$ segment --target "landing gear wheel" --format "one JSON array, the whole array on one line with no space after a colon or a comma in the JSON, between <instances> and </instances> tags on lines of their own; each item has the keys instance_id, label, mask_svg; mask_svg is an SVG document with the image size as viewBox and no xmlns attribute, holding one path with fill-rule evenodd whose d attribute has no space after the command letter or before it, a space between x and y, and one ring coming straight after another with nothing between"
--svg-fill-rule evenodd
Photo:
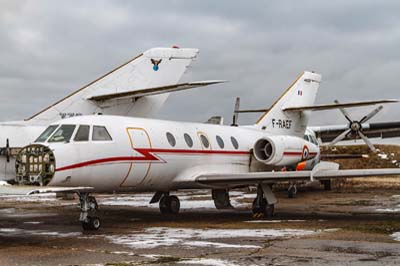
<instances>
[{"instance_id":1,"label":"landing gear wheel","mask_svg":"<svg viewBox=\"0 0 400 266\"><path fill-rule=\"evenodd\" d=\"M180 209L180 202L177 196L174 195L169 197L169 203L170 213L173 214L178 214Z\"/></svg>"},{"instance_id":2,"label":"landing gear wheel","mask_svg":"<svg viewBox=\"0 0 400 266\"><path fill-rule=\"evenodd\" d=\"M331 181L332 180L322 180L321 183L323 184L325 192L326 191L330 191L332 190Z\"/></svg>"},{"instance_id":3,"label":"landing gear wheel","mask_svg":"<svg viewBox=\"0 0 400 266\"><path fill-rule=\"evenodd\" d=\"M256 201L260 201L256 198L253 202L253 209L252 207L253 215L253 219L272 218L274 215L274 204L268 204L266 199L263 198L260 203Z\"/></svg>"},{"instance_id":4,"label":"landing gear wheel","mask_svg":"<svg viewBox=\"0 0 400 266\"><path fill-rule=\"evenodd\" d=\"M160 212L163 214L168 214L170 213L169 204L169 196L165 196L165 195L161 197L159 204Z\"/></svg>"},{"instance_id":5,"label":"landing gear wheel","mask_svg":"<svg viewBox=\"0 0 400 266\"><path fill-rule=\"evenodd\" d=\"M262 198L262 199L255 198L252 205L253 219L262 219L265 215L264 211L267 204L267 203L266 199Z\"/></svg>"},{"instance_id":6,"label":"landing gear wheel","mask_svg":"<svg viewBox=\"0 0 400 266\"><path fill-rule=\"evenodd\" d=\"M94 217L88 216L86 221L84 221L82 222L82 226L84 230L90 230L95 231L99 230L99 229L101 225L100 219L98 217Z\"/></svg>"},{"instance_id":7,"label":"landing gear wheel","mask_svg":"<svg viewBox=\"0 0 400 266\"><path fill-rule=\"evenodd\" d=\"M160 211L163 214L175 214L179 213L180 207L180 202L177 196L173 196L165 195L161 197L159 205Z\"/></svg>"},{"instance_id":8,"label":"landing gear wheel","mask_svg":"<svg viewBox=\"0 0 400 266\"><path fill-rule=\"evenodd\" d=\"M297 189L296 186L292 185L288 188L288 198L293 198L295 197L297 193Z\"/></svg>"}]
</instances>

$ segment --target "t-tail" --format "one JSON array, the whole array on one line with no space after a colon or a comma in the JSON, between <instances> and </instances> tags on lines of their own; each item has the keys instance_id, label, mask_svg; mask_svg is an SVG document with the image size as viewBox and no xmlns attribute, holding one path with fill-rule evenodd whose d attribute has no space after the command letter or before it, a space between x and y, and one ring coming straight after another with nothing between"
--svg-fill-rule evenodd
<instances>
[{"instance_id":1,"label":"t-tail","mask_svg":"<svg viewBox=\"0 0 400 266\"><path fill-rule=\"evenodd\" d=\"M267 112L266 112L260 117L255 126L256 128L267 131L273 134L298 136L299 137L303 137L309 120L309 111L303 110L299 107L312 106L315 101L321 79L321 75L316 73L306 71L298 77L278 99Z\"/></svg>"},{"instance_id":2,"label":"t-tail","mask_svg":"<svg viewBox=\"0 0 400 266\"><path fill-rule=\"evenodd\" d=\"M152 48L121 65L90 83L27 119L25 120L36 125L46 125L62 118L100 113L104 114L149 117L153 116L164 103L168 96L168 93L159 93L166 85L170 92L172 87L176 85L179 81L192 61L197 57L198 49L184 48Z\"/></svg>"}]
</instances>

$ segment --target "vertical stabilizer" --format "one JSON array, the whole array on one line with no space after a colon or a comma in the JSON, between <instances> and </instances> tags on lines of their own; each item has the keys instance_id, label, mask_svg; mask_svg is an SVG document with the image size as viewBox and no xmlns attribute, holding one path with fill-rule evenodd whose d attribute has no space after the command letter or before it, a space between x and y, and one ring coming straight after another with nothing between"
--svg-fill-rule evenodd
<instances>
[{"instance_id":1,"label":"vertical stabilizer","mask_svg":"<svg viewBox=\"0 0 400 266\"><path fill-rule=\"evenodd\" d=\"M309 111L282 111L287 108L310 106L314 104L317 94L320 82L321 82L321 75L311 72L306 71L300 75L278 99L267 112L263 114L257 122L255 127L275 134L290 135L302 137L306 129L309 115Z\"/></svg>"},{"instance_id":2,"label":"vertical stabilizer","mask_svg":"<svg viewBox=\"0 0 400 266\"><path fill-rule=\"evenodd\" d=\"M152 48L125 63L55 103L29 118L26 120L36 124L41 124L46 125L63 118L81 115L88 115L98 113L113 115L118 115L151 117L161 108L168 96L168 93L159 95L147 96L137 99L127 99L111 101L100 103L90 101L89 98L94 95L117 93L148 88L177 84L185 72L187 68L198 55L198 49L184 48Z\"/></svg>"}]
</instances>

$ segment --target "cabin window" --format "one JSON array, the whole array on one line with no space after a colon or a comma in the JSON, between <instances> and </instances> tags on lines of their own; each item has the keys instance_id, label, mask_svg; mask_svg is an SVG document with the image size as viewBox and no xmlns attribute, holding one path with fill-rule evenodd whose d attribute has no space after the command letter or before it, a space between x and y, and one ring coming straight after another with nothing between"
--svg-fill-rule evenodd
<instances>
[{"instance_id":1,"label":"cabin window","mask_svg":"<svg viewBox=\"0 0 400 266\"><path fill-rule=\"evenodd\" d=\"M217 134L216 139L217 143L222 150L224 147L224 143L223 139L219 136Z\"/></svg>"},{"instance_id":2,"label":"cabin window","mask_svg":"<svg viewBox=\"0 0 400 266\"><path fill-rule=\"evenodd\" d=\"M111 141L112 139L106 128L103 126L93 126L93 130L92 139L94 141Z\"/></svg>"},{"instance_id":3,"label":"cabin window","mask_svg":"<svg viewBox=\"0 0 400 266\"><path fill-rule=\"evenodd\" d=\"M55 131L58 126L59 125L50 125L50 126L46 128L43 132L35 141L36 142L45 142L51 134Z\"/></svg>"},{"instance_id":4,"label":"cabin window","mask_svg":"<svg viewBox=\"0 0 400 266\"><path fill-rule=\"evenodd\" d=\"M238 149L239 147L238 141L236 140L237 139L232 136L231 139L232 144L235 149Z\"/></svg>"},{"instance_id":5,"label":"cabin window","mask_svg":"<svg viewBox=\"0 0 400 266\"><path fill-rule=\"evenodd\" d=\"M209 148L210 144L206 136L201 134L200 137L202 143L205 148Z\"/></svg>"},{"instance_id":6,"label":"cabin window","mask_svg":"<svg viewBox=\"0 0 400 266\"><path fill-rule=\"evenodd\" d=\"M88 141L89 139L90 126L88 125L80 125L78 129L76 135L75 133L74 141L80 142L81 141Z\"/></svg>"},{"instance_id":7,"label":"cabin window","mask_svg":"<svg viewBox=\"0 0 400 266\"><path fill-rule=\"evenodd\" d=\"M189 134L185 133L184 136L185 141L189 148L190 146L190 148L193 147L193 141Z\"/></svg>"},{"instance_id":8,"label":"cabin window","mask_svg":"<svg viewBox=\"0 0 400 266\"><path fill-rule=\"evenodd\" d=\"M74 131L76 127L75 125L61 125L57 130L50 138L48 141L49 142L69 142Z\"/></svg>"},{"instance_id":9,"label":"cabin window","mask_svg":"<svg viewBox=\"0 0 400 266\"><path fill-rule=\"evenodd\" d=\"M171 134L173 133L167 132L166 135L168 141L171 146L174 147L176 144L176 140L174 136Z\"/></svg>"}]
</instances>

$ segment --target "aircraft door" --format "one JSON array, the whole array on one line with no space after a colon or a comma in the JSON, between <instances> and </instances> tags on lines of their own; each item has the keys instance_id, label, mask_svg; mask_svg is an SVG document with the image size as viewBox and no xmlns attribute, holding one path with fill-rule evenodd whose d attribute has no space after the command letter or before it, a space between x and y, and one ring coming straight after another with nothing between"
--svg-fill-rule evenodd
<instances>
[{"instance_id":1,"label":"aircraft door","mask_svg":"<svg viewBox=\"0 0 400 266\"><path fill-rule=\"evenodd\" d=\"M121 184L121 186L126 187L132 187L136 186L140 184L145 180L148 175L150 170L151 164L148 160L135 160L130 163L130 166L127 175ZM151 148L151 141L149 135L145 129L139 128L128 128L127 131L129 138L132 151L132 157L142 158L146 155L138 151L140 149L147 149Z\"/></svg>"}]
</instances>

